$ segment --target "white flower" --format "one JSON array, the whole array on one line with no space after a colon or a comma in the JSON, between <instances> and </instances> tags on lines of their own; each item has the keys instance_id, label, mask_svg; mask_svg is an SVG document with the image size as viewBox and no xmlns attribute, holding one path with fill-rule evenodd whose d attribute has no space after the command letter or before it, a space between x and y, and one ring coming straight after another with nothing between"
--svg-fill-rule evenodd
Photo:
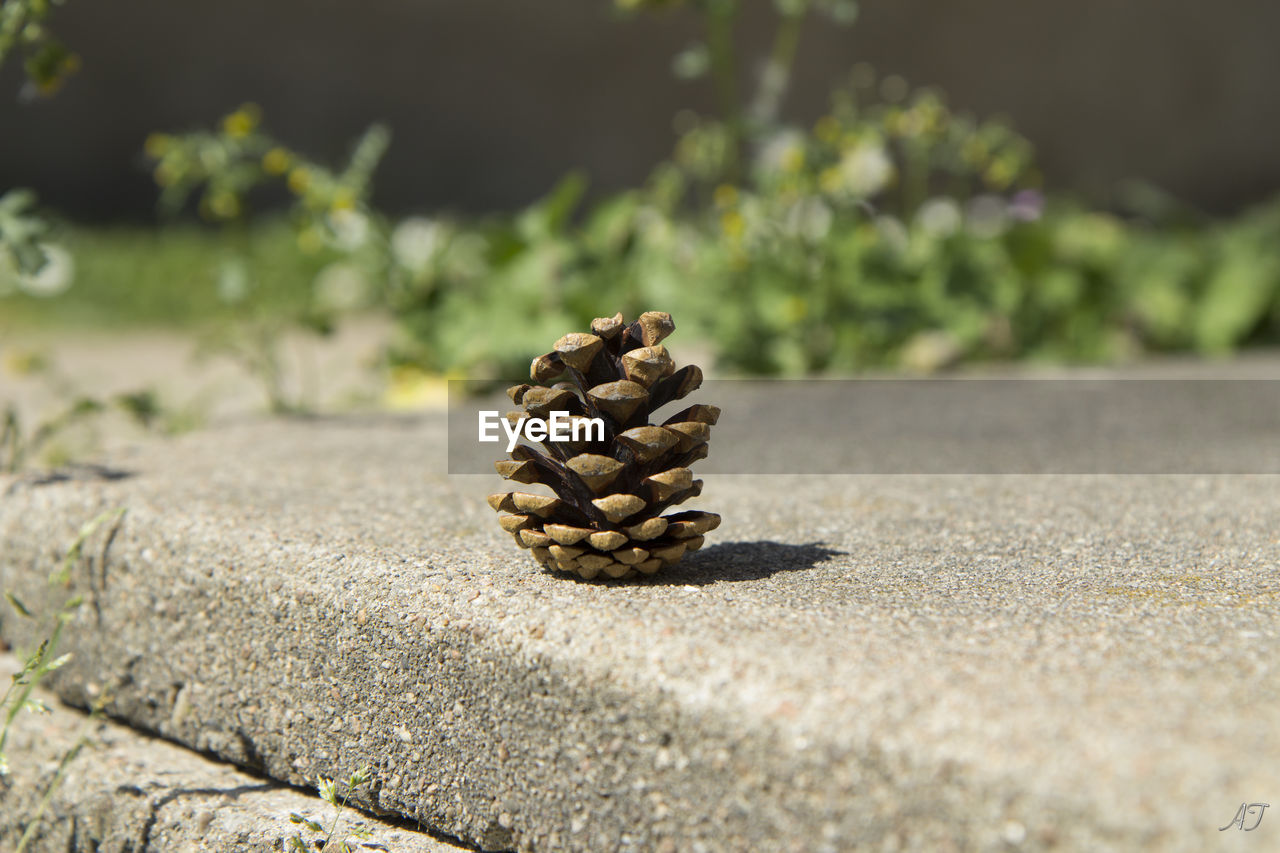
<instances>
[{"instance_id":1,"label":"white flower","mask_svg":"<svg viewBox=\"0 0 1280 853\"><path fill-rule=\"evenodd\" d=\"M873 196L885 188L893 177L894 169L892 162L883 146L877 143L858 145L845 151L839 163L838 168L843 189L855 196L865 198Z\"/></svg>"},{"instance_id":2,"label":"white flower","mask_svg":"<svg viewBox=\"0 0 1280 853\"><path fill-rule=\"evenodd\" d=\"M917 212L916 221L920 229L930 236L941 239L951 236L961 227L963 216L958 203L949 198L934 198L925 202Z\"/></svg>"},{"instance_id":3,"label":"white flower","mask_svg":"<svg viewBox=\"0 0 1280 853\"><path fill-rule=\"evenodd\" d=\"M785 225L787 232L810 242L817 243L826 237L830 230L833 217L830 207L817 197L805 197L796 202L787 211Z\"/></svg>"},{"instance_id":4,"label":"white flower","mask_svg":"<svg viewBox=\"0 0 1280 853\"><path fill-rule=\"evenodd\" d=\"M17 277L18 288L33 296L44 298L56 296L66 291L72 284L75 274L74 260L69 251L57 244L41 244L40 247L45 256L45 264L35 273L20 273Z\"/></svg>"},{"instance_id":5,"label":"white flower","mask_svg":"<svg viewBox=\"0 0 1280 853\"><path fill-rule=\"evenodd\" d=\"M217 293L219 300L225 304L237 304L241 302L248 296L250 288L250 281L248 269L242 259L231 259L223 262L219 267L217 282Z\"/></svg>"},{"instance_id":6,"label":"white flower","mask_svg":"<svg viewBox=\"0 0 1280 853\"><path fill-rule=\"evenodd\" d=\"M420 272L430 263L444 243L444 228L436 221L422 217L412 217L404 220L395 228L391 236L391 247L396 260L400 265L413 272Z\"/></svg>"},{"instance_id":7,"label":"white flower","mask_svg":"<svg viewBox=\"0 0 1280 853\"><path fill-rule=\"evenodd\" d=\"M356 265L340 261L329 264L318 273L313 283L313 287L316 303L322 309L337 312L350 311L364 306L368 299L368 285L364 275Z\"/></svg>"},{"instance_id":8,"label":"white flower","mask_svg":"<svg viewBox=\"0 0 1280 853\"><path fill-rule=\"evenodd\" d=\"M993 195L981 195L974 198L968 203L965 216L968 229L976 238L987 239L998 237L1006 231L1009 225L1009 215L1006 203L1001 197Z\"/></svg>"},{"instance_id":9,"label":"white flower","mask_svg":"<svg viewBox=\"0 0 1280 853\"><path fill-rule=\"evenodd\" d=\"M899 252L905 252L910 245L910 235L903 223L895 217L887 215L881 215L874 218L874 224L881 240L893 249Z\"/></svg>"},{"instance_id":10,"label":"white flower","mask_svg":"<svg viewBox=\"0 0 1280 853\"><path fill-rule=\"evenodd\" d=\"M346 209L339 209L330 214L328 218L329 224L333 237L333 245L340 250L348 252L354 251L360 248L367 242L370 231L370 224L367 216L354 210Z\"/></svg>"},{"instance_id":11,"label":"white flower","mask_svg":"<svg viewBox=\"0 0 1280 853\"><path fill-rule=\"evenodd\" d=\"M789 129L775 133L761 145L756 158L756 165L764 173L774 175L795 171L798 165L803 163L804 149L804 136L797 130Z\"/></svg>"}]
</instances>

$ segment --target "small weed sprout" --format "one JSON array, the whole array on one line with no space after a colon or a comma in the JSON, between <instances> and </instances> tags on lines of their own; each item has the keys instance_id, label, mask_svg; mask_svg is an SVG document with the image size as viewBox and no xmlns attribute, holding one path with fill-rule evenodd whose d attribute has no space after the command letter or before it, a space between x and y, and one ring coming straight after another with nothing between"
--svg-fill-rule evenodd
<instances>
[{"instance_id":1,"label":"small weed sprout","mask_svg":"<svg viewBox=\"0 0 1280 853\"><path fill-rule=\"evenodd\" d=\"M24 711L31 713L48 713L50 709L41 699L32 695L43 679L70 661L71 653L56 655L64 628L83 601L79 595L68 600L56 615L52 633L30 654L25 657L22 667L15 673L0 699L0 716L4 720L0 729L0 780L11 772L6 751L9 736L19 714ZM20 853L26 850L69 766L88 743L90 727L103 718L103 710L110 697L105 690L93 703L89 716L72 745L60 758L56 769L40 798L36 811L32 814L15 850ZM10 592L4 592L4 598L21 618L30 619L36 618L22 601Z\"/></svg>"},{"instance_id":2,"label":"small weed sprout","mask_svg":"<svg viewBox=\"0 0 1280 853\"><path fill-rule=\"evenodd\" d=\"M112 542L127 511L123 506L100 514L81 526L76 538L69 547L58 569L49 576L50 585L66 587L70 585L72 568L80 559L85 544L91 535L110 521L111 525L107 534L107 547Z\"/></svg>"},{"instance_id":3,"label":"small weed sprout","mask_svg":"<svg viewBox=\"0 0 1280 853\"><path fill-rule=\"evenodd\" d=\"M320 838L307 841L300 831L289 840L290 849L302 853L320 850L341 853L354 853L350 838L367 838L370 832L361 826L339 835L338 830L351 792L368 781L371 775L370 767L365 766L351 775L344 785L345 791L339 799L338 783L331 779L321 778L317 789L321 798L334 809L328 830L319 822L297 813L291 813L290 819L293 824L302 826L310 832L321 834Z\"/></svg>"},{"instance_id":4,"label":"small weed sprout","mask_svg":"<svg viewBox=\"0 0 1280 853\"><path fill-rule=\"evenodd\" d=\"M0 732L0 778L10 773L6 748L11 731L17 717L22 712L45 713L48 709L41 700L32 697L33 692L44 677L65 665L72 657L68 653L57 657L56 652L64 627L82 601L78 596L68 601L58 613L51 635L39 644L35 651L26 656L20 669L12 676L11 681L0 698L0 712L3 722ZM4 597L14 611L23 619L35 619L34 615L18 597L6 590Z\"/></svg>"},{"instance_id":5,"label":"small weed sprout","mask_svg":"<svg viewBox=\"0 0 1280 853\"><path fill-rule=\"evenodd\" d=\"M0 780L11 772L6 750L11 732L19 715L24 711L31 713L48 713L49 707L33 694L43 679L69 662L73 656L69 653L57 655L64 630L83 602L83 596L73 594L57 612L50 633L33 652L23 657L23 663L0 696ZM88 742L91 727L103 718L106 705L110 700L110 690L104 690L93 702L90 713L74 743L61 757L57 767L24 831L15 852L22 853L30 842L67 769ZM72 565L82 556L85 543L94 532L109 522L113 522L104 550L110 546L127 509L123 507L100 514L81 527L57 570L50 575L49 584L54 587L70 585ZM12 610L22 619L33 620L37 618L30 608L13 592L5 591L3 595Z\"/></svg>"},{"instance_id":6,"label":"small weed sprout","mask_svg":"<svg viewBox=\"0 0 1280 853\"><path fill-rule=\"evenodd\" d=\"M143 429L172 435L184 431L199 421L198 411L165 405L154 390L147 388L100 398L82 393L73 379L58 371L51 360L38 353L21 353L10 361L18 374L41 379L54 397L62 401L62 408L28 429L16 405L8 403L0 415L0 473L17 474L37 462L54 467L71 462L77 454L96 445L97 438L92 431L98 417L112 410L121 412ZM91 428L87 448L69 449L61 440L76 428L86 425Z\"/></svg>"},{"instance_id":7,"label":"small weed sprout","mask_svg":"<svg viewBox=\"0 0 1280 853\"><path fill-rule=\"evenodd\" d=\"M11 405L6 407L0 432L0 473L17 473L23 470L37 454L50 448L57 437L103 411L104 407L99 401L88 397L78 397L59 413L41 422L31 432L25 432L16 408ZM69 461L54 454L53 461L59 463Z\"/></svg>"}]
</instances>

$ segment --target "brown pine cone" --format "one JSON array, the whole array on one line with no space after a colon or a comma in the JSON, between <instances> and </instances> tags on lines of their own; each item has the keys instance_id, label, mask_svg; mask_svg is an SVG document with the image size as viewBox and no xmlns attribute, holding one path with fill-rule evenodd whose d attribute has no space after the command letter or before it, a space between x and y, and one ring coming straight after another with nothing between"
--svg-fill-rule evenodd
<instances>
[{"instance_id":1,"label":"brown pine cone","mask_svg":"<svg viewBox=\"0 0 1280 853\"><path fill-rule=\"evenodd\" d=\"M541 483L551 488L555 497L517 492L491 495L487 502L502 515L499 523L546 568L589 578L653 574L703 545L704 534L720 525L719 515L697 511L661 513L701 493L702 481L693 479L689 465L706 456L710 430L721 412L716 406L697 404L681 410L656 426L648 421L653 411L696 390L702 382L701 369L692 365L677 370L662 342L675 328L669 313L647 312L627 326L621 314L592 321L591 334L572 333L560 338L552 352L534 359L530 370L533 383L511 387L508 393L521 410L508 413L507 420L537 434L552 429L572 437L567 441L540 441L545 453L521 444L494 466L504 478L521 483Z\"/></svg>"}]
</instances>

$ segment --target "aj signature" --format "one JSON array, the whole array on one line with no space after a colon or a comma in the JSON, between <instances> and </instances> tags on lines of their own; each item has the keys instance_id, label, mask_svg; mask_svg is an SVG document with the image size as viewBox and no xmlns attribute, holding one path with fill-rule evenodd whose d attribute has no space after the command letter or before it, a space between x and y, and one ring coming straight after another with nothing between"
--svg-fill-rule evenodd
<instances>
[{"instance_id":1,"label":"aj signature","mask_svg":"<svg viewBox=\"0 0 1280 853\"><path fill-rule=\"evenodd\" d=\"M1232 822L1225 826L1220 828L1219 831L1225 831L1234 827L1244 831L1252 831L1257 829L1269 804L1265 803L1242 803L1239 808ZM1246 825L1247 820L1254 816L1256 809L1256 816L1251 825Z\"/></svg>"}]
</instances>

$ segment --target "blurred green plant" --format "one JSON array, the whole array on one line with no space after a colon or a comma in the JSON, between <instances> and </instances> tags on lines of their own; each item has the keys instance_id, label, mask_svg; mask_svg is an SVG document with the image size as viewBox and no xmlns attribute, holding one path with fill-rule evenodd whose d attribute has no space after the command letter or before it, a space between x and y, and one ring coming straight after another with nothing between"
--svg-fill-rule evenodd
<instances>
[{"instance_id":1,"label":"blurred green plant","mask_svg":"<svg viewBox=\"0 0 1280 853\"><path fill-rule=\"evenodd\" d=\"M1147 351L1191 349L1211 354L1280 337L1280 201L1217 225L1185 214L1149 192L1128 216L1100 212L1044 194L1030 143L1001 119L982 120L950 108L943 94L859 64L834 90L827 114L804 126L787 120L783 106L807 20L816 15L846 26L857 18L852 0L774 0L775 35L753 89L742 94L737 26L742 0L614 0L622 12L638 14L679 7L700 17L704 36L673 59L673 71L683 79L708 79L720 97L716 115L679 114L674 151L641 186L585 204L586 179L571 173L544 198L518 214L475 221L416 217L394 222L370 204L370 177L386 145L385 130L367 132L345 170L328 170L263 132L256 107L238 109L213 132L154 136L147 143L166 209L178 210L191 201L245 248L267 229L249 224L250 202L273 184L282 184L294 198L290 226L297 259L281 263L312 281L305 308L287 321L324 331L342 311L379 304L398 321L389 360L427 372L499 377L519 373L547 339L601 315L672 306L713 345L721 367L736 372L788 375L894 366L930 372L973 359L1118 360ZM222 260L216 280L224 302L242 309L233 341L220 341L261 376L277 411L297 407L285 394L276 350L282 318L261 321L265 279L284 277L243 249Z\"/></svg>"},{"instance_id":2,"label":"blurred green plant","mask_svg":"<svg viewBox=\"0 0 1280 853\"><path fill-rule=\"evenodd\" d=\"M0 298L18 287L38 296L57 295L69 285L73 269L70 255L60 247L44 242L51 226L35 211L36 197L29 189L9 189L0 196ZM12 54L21 54L27 79L21 94L24 99L52 95L80 65L80 60L49 32L46 21L55 6L63 5L64 0L3 0L0 4L0 70Z\"/></svg>"},{"instance_id":3,"label":"blurred green plant","mask_svg":"<svg viewBox=\"0 0 1280 853\"><path fill-rule=\"evenodd\" d=\"M277 215L256 219L239 234L187 222L170 223L161 228L132 225L59 225L58 241L75 259L75 284L54 298L45 298L19 284L16 273L6 295L0 299L0 338L8 331L29 330L119 331L161 327L191 331L229 323L246 309L242 303L228 304L219 294L220 271L230 256L240 256L255 273L252 301L256 311L285 318L305 314L311 310L315 277L326 265L326 252L311 255L299 251L293 225Z\"/></svg>"},{"instance_id":4,"label":"blurred green plant","mask_svg":"<svg viewBox=\"0 0 1280 853\"><path fill-rule=\"evenodd\" d=\"M857 15L854 3L778 0L774 44L750 101L739 97L734 25L743 4L734 0L617 0L616 6L634 13L682 6L703 17L706 38L675 57L674 70L682 77L711 76L721 96L718 116L680 115L674 155L655 169L646 185L581 207L586 182L574 174L519 216L471 225L440 220L413 225L421 247L419 273L389 289L390 306L402 324L393 357L438 370L466 370L473 375L515 375L554 329L582 327L594 316L673 305L713 343L722 368L773 375L852 370L885 365L931 371L968 359L1117 360L1148 350L1183 349L1217 353L1245 343L1280 340L1280 203L1218 227L1107 215L1042 195L1030 143L1001 120L981 120L949 109L942 94L859 64L834 92L830 111L806 128L785 123L781 108L805 19L820 13L847 24Z\"/></svg>"},{"instance_id":5,"label":"blurred green plant","mask_svg":"<svg viewBox=\"0 0 1280 853\"><path fill-rule=\"evenodd\" d=\"M301 412L310 407L300 394L289 391L280 346L282 332L291 327L328 335L341 314L367 307L380 298L376 283L387 277L387 232L369 202L373 174L389 143L389 132L378 124L368 129L355 146L349 161L341 171L332 170L277 141L261 127L261 109L248 103L223 118L217 130L176 135L155 133L146 140L145 151L155 162L153 176L161 189L161 208L174 215L195 196L201 216L224 226L230 248L217 270L217 292L222 303L235 309L234 321L218 326L207 338L202 350L225 354L241 362L262 384L272 412ZM290 315L262 310L256 296L270 272L253 263L249 218L254 195L273 185L283 185L293 197L291 220L297 251L318 266L310 299L302 309Z\"/></svg>"},{"instance_id":6,"label":"blurred green plant","mask_svg":"<svg viewBox=\"0 0 1280 853\"><path fill-rule=\"evenodd\" d=\"M75 265L72 254L62 245L50 239L52 225L36 211L36 197L30 190L13 189L0 196L0 300L15 296L26 296L38 301L62 294L71 284L75 276Z\"/></svg>"},{"instance_id":7,"label":"blurred green plant","mask_svg":"<svg viewBox=\"0 0 1280 853\"><path fill-rule=\"evenodd\" d=\"M31 275L38 273L48 260L41 240L49 230L49 223L35 213L36 196L30 190L13 189L0 196L0 251L6 258L12 273Z\"/></svg>"},{"instance_id":8,"label":"blurred green plant","mask_svg":"<svg viewBox=\"0 0 1280 853\"><path fill-rule=\"evenodd\" d=\"M47 20L55 7L63 5L66 0L4 0L0 5L0 68L11 54L21 53L28 83L23 92L24 96L47 96L57 91L69 76L80 68L80 58L67 49L48 29Z\"/></svg>"}]
</instances>

